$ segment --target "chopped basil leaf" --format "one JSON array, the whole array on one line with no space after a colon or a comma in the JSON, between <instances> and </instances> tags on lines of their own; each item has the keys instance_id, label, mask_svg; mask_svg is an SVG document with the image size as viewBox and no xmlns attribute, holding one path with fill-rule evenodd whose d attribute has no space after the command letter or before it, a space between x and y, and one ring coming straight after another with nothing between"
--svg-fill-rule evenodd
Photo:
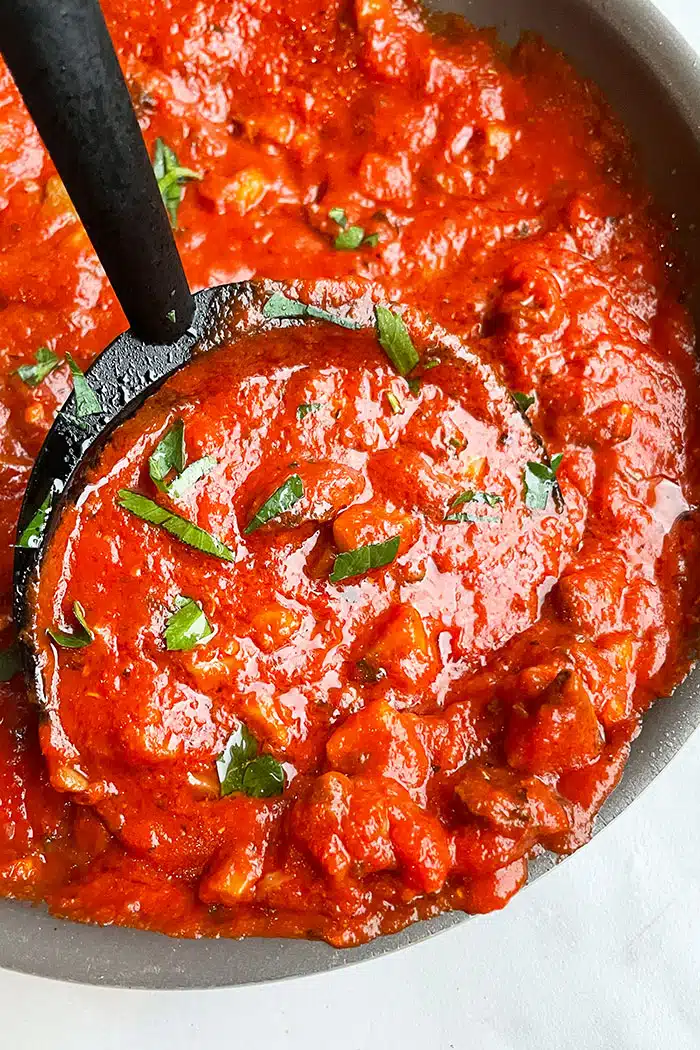
<instances>
[{"instance_id":1,"label":"chopped basil leaf","mask_svg":"<svg viewBox=\"0 0 700 1050\"><path fill-rule=\"evenodd\" d=\"M199 480L209 474L216 465L217 461L213 456L205 456L200 459L189 464L167 487L167 494L174 499L178 499L194 485Z\"/></svg>"},{"instance_id":2,"label":"chopped basil leaf","mask_svg":"<svg viewBox=\"0 0 700 1050\"><path fill-rule=\"evenodd\" d=\"M413 396L417 396L420 390L421 385L421 381L419 377L407 378L407 384L410 392Z\"/></svg>"},{"instance_id":3,"label":"chopped basil leaf","mask_svg":"<svg viewBox=\"0 0 700 1050\"><path fill-rule=\"evenodd\" d=\"M257 742L242 721L228 739L223 752L216 761L216 766L223 797L239 791L251 797L262 798L282 794L285 784L285 776L283 766L270 754L257 756Z\"/></svg>"},{"instance_id":4,"label":"chopped basil leaf","mask_svg":"<svg viewBox=\"0 0 700 1050\"><path fill-rule=\"evenodd\" d=\"M549 465L538 462L528 462L524 471L525 503L528 508L534 510L545 510L549 501L549 497L557 484L556 476L564 454L558 454L552 458Z\"/></svg>"},{"instance_id":5,"label":"chopped basil leaf","mask_svg":"<svg viewBox=\"0 0 700 1050\"><path fill-rule=\"evenodd\" d=\"M341 250L355 250L362 246L374 247L378 244L379 236L376 232L365 236L364 228L358 225L347 226L348 219L343 208L334 208L329 211L329 218L341 228L341 232L336 237L334 243L335 248Z\"/></svg>"},{"instance_id":6,"label":"chopped basil leaf","mask_svg":"<svg viewBox=\"0 0 700 1050\"><path fill-rule=\"evenodd\" d=\"M244 534L248 535L267 523L293 507L303 496L303 484L299 475L293 474L284 483L277 488L258 510L244 530Z\"/></svg>"},{"instance_id":7,"label":"chopped basil leaf","mask_svg":"<svg viewBox=\"0 0 700 1050\"><path fill-rule=\"evenodd\" d=\"M53 485L49 492L39 507L22 533L16 545L17 547L27 549L34 549L39 547L41 543L46 525L51 512L54 496L54 489Z\"/></svg>"},{"instance_id":8,"label":"chopped basil leaf","mask_svg":"<svg viewBox=\"0 0 700 1050\"><path fill-rule=\"evenodd\" d=\"M185 544L203 552L226 561L235 561L235 553L212 534L136 492L123 489L119 491L118 505L145 521L162 528Z\"/></svg>"},{"instance_id":9,"label":"chopped basil leaf","mask_svg":"<svg viewBox=\"0 0 700 1050\"><path fill-rule=\"evenodd\" d=\"M491 507L503 502L503 498L497 494L480 491L470 490L465 490L453 499L451 503L452 508L468 503L486 504Z\"/></svg>"},{"instance_id":10,"label":"chopped basil leaf","mask_svg":"<svg viewBox=\"0 0 700 1050\"><path fill-rule=\"evenodd\" d=\"M360 575L377 568L381 568L391 563L396 558L401 537L397 536L385 541L367 545L335 556L334 566L329 578L331 582L338 582L344 579Z\"/></svg>"},{"instance_id":11,"label":"chopped basil leaf","mask_svg":"<svg viewBox=\"0 0 700 1050\"><path fill-rule=\"evenodd\" d=\"M264 798L282 795L285 784L285 774L282 765L271 754L265 754L257 757L248 764L243 773L242 784L243 791L247 796L257 798Z\"/></svg>"},{"instance_id":12,"label":"chopped basil leaf","mask_svg":"<svg viewBox=\"0 0 700 1050\"><path fill-rule=\"evenodd\" d=\"M400 401L392 391L387 391L386 394L387 400L391 408L393 414L400 414L404 411Z\"/></svg>"},{"instance_id":13,"label":"chopped basil leaf","mask_svg":"<svg viewBox=\"0 0 700 1050\"><path fill-rule=\"evenodd\" d=\"M360 247L364 239L364 227L353 225L342 230L336 237L334 242L336 249L343 250L354 250Z\"/></svg>"},{"instance_id":14,"label":"chopped basil leaf","mask_svg":"<svg viewBox=\"0 0 700 1050\"><path fill-rule=\"evenodd\" d=\"M474 513L463 511L465 512L451 512L444 518L444 522L451 523L498 523L502 520L500 516L480 515Z\"/></svg>"},{"instance_id":15,"label":"chopped basil leaf","mask_svg":"<svg viewBox=\"0 0 700 1050\"><path fill-rule=\"evenodd\" d=\"M328 212L330 219L343 229L347 226L347 217L344 209L335 207Z\"/></svg>"},{"instance_id":16,"label":"chopped basil leaf","mask_svg":"<svg viewBox=\"0 0 700 1050\"><path fill-rule=\"evenodd\" d=\"M154 151L153 168L164 205L169 215L172 228L177 230L177 213L184 194L183 186L186 182L194 180L201 180L201 174L190 169L179 165L175 152L159 137L155 142Z\"/></svg>"},{"instance_id":17,"label":"chopped basil leaf","mask_svg":"<svg viewBox=\"0 0 700 1050\"><path fill-rule=\"evenodd\" d=\"M443 362L438 358L427 358L423 363L423 369L428 370L432 369L438 366Z\"/></svg>"},{"instance_id":18,"label":"chopped basil leaf","mask_svg":"<svg viewBox=\"0 0 700 1050\"><path fill-rule=\"evenodd\" d=\"M75 361L70 353L66 353L66 357L72 377L76 404L76 414L79 419L102 412L103 408L96 394L90 386L84 374Z\"/></svg>"},{"instance_id":19,"label":"chopped basil leaf","mask_svg":"<svg viewBox=\"0 0 700 1050\"><path fill-rule=\"evenodd\" d=\"M379 342L389 357L397 371L404 377L418 364L419 357L401 316L387 308L378 304L375 308L375 315Z\"/></svg>"},{"instance_id":20,"label":"chopped basil leaf","mask_svg":"<svg viewBox=\"0 0 700 1050\"><path fill-rule=\"evenodd\" d=\"M167 651L188 651L210 640L215 633L200 604L193 599L180 595L175 602L176 610L169 618L165 628L165 639Z\"/></svg>"},{"instance_id":21,"label":"chopped basil leaf","mask_svg":"<svg viewBox=\"0 0 700 1050\"><path fill-rule=\"evenodd\" d=\"M528 395L521 392L513 392L512 396L522 413L526 414L528 410L535 402L535 395Z\"/></svg>"},{"instance_id":22,"label":"chopped basil leaf","mask_svg":"<svg viewBox=\"0 0 700 1050\"><path fill-rule=\"evenodd\" d=\"M226 796L234 792L240 792L243 788L243 775L246 765L257 756L257 742L244 724L240 722L229 738L222 753L215 762L221 789L221 797Z\"/></svg>"},{"instance_id":23,"label":"chopped basil leaf","mask_svg":"<svg viewBox=\"0 0 700 1050\"><path fill-rule=\"evenodd\" d=\"M5 650L0 651L0 682L8 682L17 674L21 672L22 668L22 664L19 644L16 642Z\"/></svg>"},{"instance_id":24,"label":"chopped basil leaf","mask_svg":"<svg viewBox=\"0 0 700 1050\"><path fill-rule=\"evenodd\" d=\"M326 321L350 329L358 329L362 327L360 323L332 312L291 299L280 292L275 292L265 304L263 308L263 314L266 318L271 319L310 317L314 319Z\"/></svg>"},{"instance_id":25,"label":"chopped basil leaf","mask_svg":"<svg viewBox=\"0 0 700 1050\"><path fill-rule=\"evenodd\" d=\"M59 365L60 361L57 355L47 347L43 346L38 348L35 354L35 364L31 365L22 365L17 369L17 373L26 384L31 387L36 387Z\"/></svg>"},{"instance_id":26,"label":"chopped basil leaf","mask_svg":"<svg viewBox=\"0 0 700 1050\"><path fill-rule=\"evenodd\" d=\"M481 491L465 490L453 499L448 513L444 519L445 522L455 523L497 523L501 521L501 517L497 515L492 516L475 513L468 511L456 511L457 507L467 504L478 504L493 507L502 502L502 497L496 494Z\"/></svg>"},{"instance_id":27,"label":"chopped basil leaf","mask_svg":"<svg viewBox=\"0 0 700 1050\"><path fill-rule=\"evenodd\" d=\"M70 633L56 627L47 629L47 632L56 643L63 648L78 649L88 646L94 639L94 634L86 622L84 607L77 600L73 605L73 613L80 627L75 631Z\"/></svg>"},{"instance_id":28,"label":"chopped basil leaf","mask_svg":"<svg viewBox=\"0 0 700 1050\"><path fill-rule=\"evenodd\" d=\"M149 475L161 492L166 490L165 480L170 471L175 471L178 475L185 469L186 457L184 435L184 424L182 420L177 420L164 436L156 447L149 459Z\"/></svg>"},{"instance_id":29,"label":"chopped basil leaf","mask_svg":"<svg viewBox=\"0 0 700 1050\"><path fill-rule=\"evenodd\" d=\"M313 413L322 408L322 403L318 402L308 403L300 404L297 409L297 415L299 420L303 420L308 414Z\"/></svg>"},{"instance_id":30,"label":"chopped basil leaf","mask_svg":"<svg viewBox=\"0 0 700 1050\"><path fill-rule=\"evenodd\" d=\"M263 313L266 318L293 318L306 316L308 312L308 306L300 301L291 299L280 292L275 292L265 304L263 308Z\"/></svg>"}]
</instances>

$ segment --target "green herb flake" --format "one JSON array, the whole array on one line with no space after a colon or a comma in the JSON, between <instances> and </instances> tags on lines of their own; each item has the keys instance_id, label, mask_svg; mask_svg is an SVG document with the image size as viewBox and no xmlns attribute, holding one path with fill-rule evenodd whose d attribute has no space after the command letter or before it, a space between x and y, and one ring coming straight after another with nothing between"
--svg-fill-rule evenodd
<instances>
[{"instance_id":1,"label":"green herb flake","mask_svg":"<svg viewBox=\"0 0 700 1050\"><path fill-rule=\"evenodd\" d=\"M215 632L200 604L193 599L180 595L175 602L175 610L168 619L165 629L165 637L166 649L170 651L188 651L207 642L214 636Z\"/></svg>"},{"instance_id":2,"label":"green herb flake","mask_svg":"<svg viewBox=\"0 0 700 1050\"><path fill-rule=\"evenodd\" d=\"M421 386L421 381L419 377L415 377L406 379L409 391L413 396L417 396L419 394Z\"/></svg>"},{"instance_id":3,"label":"green herb flake","mask_svg":"<svg viewBox=\"0 0 700 1050\"><path fill-rule=\"evenodd\" d=\"M0 682L5 683L9 681L22 670L22 662L19 644L17 642L5 649L0 651Z\"/></svg>"},{"instance_id":4,"label":"green herb flake","mask_svg":"<svg viewBox=\"0 0 700 1050\"><path fill-rule=\"evenodd\" d=\"M153 168L164 205L168 213L172 228L177 230L177 219L179 206L184 196L184 185L192 180L201 181L203 175L191 169L180 166L175 152L159 137L155 142L153 164Z\"/></svg>"},{"instance_id":5,"label":"green herb flake","mask_svg":"<svg viewBox=\"0 0 700 1050\"><path fill-rule=\"evenodd\" d=\"M395 394L391 391L386 391L386 397L393 414L397 415L403 413L403 406Z\"/></svg>"},{"instance_id":6,"label":"green herb flake","mask_svg":"<svg viewBox=\"0 0 700 1050\"><path fill-rule=\"evenodd\" d=\"M49 635L61 648L78 649L86 647L94 640L94 634L87 622L84 609L80 602L76 601L73 604L73 612L78 624L78 629L73 632L68 632L56 627L46 629Z\"/></svg>"},{"instance_id":7,"label":"green herb flake","mask_svg":"<svg viewBox=\"0 0 700 1050\"><path fill-rule=\"evenodd\" d=\"M166 491L165 479L170 472L174 471L178 474L185 470L186 457L184 433L184 424L182 420L177 420L160 441L149 459L149 475L160 491Z\"/></svg>"},{"instance_id":8,"label":"green herb flake","mask_svg":"<svg viewBox=\"0 0 700 1050\"><path fill-rule=\"evenodd\" d=\"M426 359L423 363L423 369L428 370L432 369L438 366L443 362L438 358L433 357Z\"/></svg>"},{"instance_id":9,"label":"green herb flake","mask_svg":"<svg viewBox=\"0 0 700 1050\"><path fill-rule=\"evenodd\" d=\"M101 413L103 409L98 397L89 384L88 380L73 358L71 354L67 352L66 357L72 378L76 404L76 416L80 419L93 415Z\"/></svg>"},{"instance_id":10,"label":"green herb flake","mask_svg":"<svg viewBox=\"0 0 700 1050\"><path fill-rule=\"evenodd\" d=\"M255 798L265 798L282 794L285 784L285 775L283 767L272 755L266 754L258 756L257 742L245 725L241 722L228 739L223 752L216 761L216 766L222 798L238 791Z\"/></svg>"},{"instance_id":11,"label":"green herb flake","mask_svg":"<svg viewBox=\"0 0 700 1050\"><path fill-rule=\"evenodd\" d=\"M243 788L243 775L246 765L257 756L257 742L245 725L241 722L229 737L223 752L216 761L217 774L219 779L222 798L235 792L241 792Z\"/></svg>"},{"instance_id":12,"label":"green herb flake","mask_svg":"<svg viewBox=\"0 0 700 1050\"><path fill-rule=\"evenodd\" d=\"M481 515L466 511L449 513L443 520L447 523L468 523L472 524L491 523L500 523L502 519L497 515Z\"/></svg>"},{"instance_id":13,"label":"green herb flake","mask_svg":"<svg viewBox=\"0 0 700 1050\"><path fill-rule=\"evenodd\" d=\"M405 376L419 363L419 357L403 320L400 315L381 305L376 305L375 310L375 315L379 342L400 375Z\"/></svg>"},{"instance_id":14,"label":"green herb flake","mask_svg":"<svg viewBox=\"0 0 700 1050\"><path fill-rule=\"evenodd\" d=\"M308 415L318 411L323 407L321 402L308 403L300 404L297 409L297 416L300 421L304 419Z\"/></svg>"},{"instance_id":15,"label":"green herb flake","mask_svg":"<svg viewBox=\"0 0 700 1050\"><path fill-rule=\"evenodd\" d=\"M29 549L37 549L41 544L44 532L52 509L55 491L53 486L23 531L16 545L18 548Z\"/></svg>"},{"instance_id":16,"label":"green herb flake","mask_svg":"<svg viewBox=\"0 0 700 1050\"><path fill-rule=\"evenodd\" d=\"M249 535L267 523L293 507L303 496L303 484L300 476L295 474L287 478L285 482L277 488L258 510L244 530L244 534Z\"/></svg>"},{"instance_id":17,"label":"green herb flake","mask_svg":"<svg viewBox=\"0 0 700 1050\"><path fill-rule=\"evenodd\" d=\"M498 515L486 515L470 511L457 511L458 507L471 504L493 507L503 502L502 497L494 493L471 490L465 490L452 500L448 513L444 519L445 523L468 523L472 524L491 523L498 523L503 519Z\"/></svg>"},{"instance_id":18,"label":"green herb flake","mask_svg":"<svg viewBox=\"0 0 700 1050\"><path fill-rule=\"evenodd\" d=\"M503 502L503 498L498 494L481 491L469 490L465 490L454 498L451 503L452 508L465 504L470 503L484 504L493 507Z\"/></svg>"},{"instance_id":19,"label":"green herb flake","mask_svg":"<svg viewBox=\"0 0 700 1050\"><path fill-rule=\"evenodd\" d=\"M213 456L205 456L188 465L167 487L167 494L174 499L179 499L200 480L211 473L217 462Z\"/></svg>"},{"instance_id":20,"label":"green herb flake","mask_svg":"<svg viewBox=\"0 0 700 1050\"><path fill-rule=\"evenodd\" d=\"M177 514L170 511L138 493L128 490L120 490L118 496L118 505L141 519L164 529L184 544L225 561L235 561L235 553L216 537Z\"/></svg>"},{"instance_id":21,"label":"green herb flake","mask_svg":"<svg viewBox=\"0 0 700 1050\"><path fill-rule=\"evenodd\" d=\"M368 545L336 555L333 568L329 578L331 582L338 582L347 578L362 575L374 569L385 567L394 561L398 553L400 537L396 536L384 541Z\"/></svg>"},{"instance_id":22,"label":"green herb flake","mask_svg":"<svg viewBox=\"0 0 700 1050\"><path fill-rule=\"evenodd\" d=\"M526 394L521 392L513 392L512 396L521 412L525 415L529 409L535 402L535 396Z\"/></svg>"},{"instance_id":23,"label":"green herb flake","mask_svg":"<svg viewBox=\"0 0 700 1050\"><path fill-rule=\"evenodd\" d=\"M332 323L342 327L355 330L363 327L360 323L332 312L291 299L281 292L275 292L267 301L263 308L263 317L270 319L283 319L307 317Z\"/></svg>"},{"instance_id":24,"label":"green herb flake","mask_svg":"<svg viewBox=\"0 0 700 1050\"><path fill-rule=\"evenodd\" d=\"M342 230L336 237L334 243L336 249L343 250L355 250L361 246L364 240L365 235L363 227L354 225Z\"/></svg>"},{"instance_id":25,"label":"green herb flake","mask_svg":"<svg viewBox=\"0 0 700 1050\"><path fill-rule=\"evenodd\" d=\"M563 454L559 453L552 458L549 465L539 462L527 462L524 472L525 505L532 510L545 510L551 494L557 485L557 472L562 462Z\"/></svg>"},{"instance_id":26,"label":"green herb flake","mask_svg":"<svg viewBox=\"0 0 700 1050\"><path fill-rule=\"evenodd\" d=\"M22 365L17 369L17 373L24 383L31 387L37 387L60 363L58 356L48 347L43 346L38 348L35 354L35 364L31 365Z\"/></svg>"},{"instance_id":27,"label":"green herb flake","mask_svg":"<svg viewBox=\"0 0 700 1050\"><path fill-rule=\"evenodd\" d=\"M251 761L244 770L242 783L243 791L247 796L255 798L265 798L277 796L283 794L285 783L285 773L281 763L268 753L259 756Z\"/></svg>"},{"instance_id":28,"label":"green herb flake","mask_svg":"<svg viewBox=\"0 0 700 1050\"><path fill-rule=\"evenodd\" d=\"M361 246L376 247L379 242L379 234L375 232L365 236Z\"/></svg>"},{"instance_id":29,"label":"green herb flake","mask_svg":"<svg viewBox=\"0 0 700 1050\"><path fill-rule=\"evenodd\" d=\"M344 209L337 207L330 210L328 214L330 219L343 229L347 226L347 217Z\"/></svg>"}]
</instances>

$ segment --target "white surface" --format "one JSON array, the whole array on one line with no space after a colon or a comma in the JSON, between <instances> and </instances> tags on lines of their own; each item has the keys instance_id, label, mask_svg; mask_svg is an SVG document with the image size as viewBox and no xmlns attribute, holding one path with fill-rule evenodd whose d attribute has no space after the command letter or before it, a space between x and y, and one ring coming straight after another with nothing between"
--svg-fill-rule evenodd
<instances>
[{"instance_id":1,"label":"white surface","mask_svg":"<svg viewBox=\"0 0 700 1050\"><path fill-rule=\"evenodd\" d=\"M68 986L0 971L1 1050L77 1050L196 1050L200 1047L311 1050L454 1050L696 1050L700 1045L700 732L638 802L585 849L515 899L505 912L474 920L427 943L382 960L329 975L251 989L197 993L126 992ZM659 5L700 51L700 6L697 0L658 0Z\"/></svg>"}]
</instances>

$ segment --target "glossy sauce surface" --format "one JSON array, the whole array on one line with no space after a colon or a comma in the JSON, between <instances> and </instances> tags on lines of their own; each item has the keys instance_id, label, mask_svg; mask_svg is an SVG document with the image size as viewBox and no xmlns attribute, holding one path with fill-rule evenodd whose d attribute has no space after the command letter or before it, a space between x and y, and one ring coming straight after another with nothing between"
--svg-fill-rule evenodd
<instances>
[{"instance_id":1,"label":"glossy sauce surface","mask_svg":"<svg viewBox=\"0 0 700 1050\"><path fill-rule=\"evenodd\" d=\"M96 636L91 646L70 651L46 642L41 654L54 689L40 729L17 678L2 687L0 868L5 893L45 899L58 914L184 933L289 934L354 944L446 907L478 912L502 906L526 879L528 854L543 847L567 853L588 839L594 814L618 779L642 712L689 668L695 593L686 571L697 555L697 383L691 324L679 302L682 281L622 133L593 87L534 39L507 53L490 37L451 19L430 25L402 4L297 5L291 15L259 4L110 2L104 3L149 143L161 136L203 180L187 185L178 216L178 243L194 287L255 276L298 281L294 293L336 306L361 296L405 307L408 326L419 334L422 316L461 338L427 370L424 349L417 388L398 377L372 331L348 332L321 322L231 344L180 373L116 435L53 541L42 578L38 629L70 624L72 602L81 601ZM2 509L8 540L2 564L8 643L12 528L31 461L69 384L63 368L31 390L13 372L43 344L86 363L120 328L123 320L68 202L6 78L1 162L0 277L3 358ZM286 771L286 787L279 798L220 797L215 760L241 720ZM189 461L212 454L217 467L170 505L148 477L147 459L174 420L184 419ZM118 507L117 492L135 488L217 535L235 554L230 564L194 551ZM198 599L217 633L190 652L167 652L162 636L176 597ZM336 584L328 579L336 554L397 535L400 553L389 566ZM558 476L564 501L533 510L524 502L524 465L544 459L530 422L550 454L564 453ZM305 496L296 513L246 536L249 518L292 471L302 478ZM445 522L454 497L467 489L498 494L487 521ZM353 250L339 250L333 208L377 240ZM536 396L525 418L508 391Z\"/></svg>"}]
</instances>

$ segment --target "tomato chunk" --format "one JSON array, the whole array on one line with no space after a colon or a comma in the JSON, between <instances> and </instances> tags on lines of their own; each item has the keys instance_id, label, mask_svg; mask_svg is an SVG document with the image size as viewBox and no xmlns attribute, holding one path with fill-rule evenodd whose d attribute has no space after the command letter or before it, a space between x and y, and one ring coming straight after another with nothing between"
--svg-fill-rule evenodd
<instances>
[{"instance_id":1,"label":"tomato chunk","mask_svg":"<svg viewBox=\"0 0 700 1050\"><path fill-rule=\"evenodd\" d=\"M590 697L576 674L563 670L541 695L537 704L532 711L517 703L512 710L505 740L505 749L508 762L513 768L532 773L562 772L584 766L591 762L600 754L603 744L603 734Z\"/></svg>"},{"instance_id":2,"label":"tomato chunk","mask_svg":"<svg viewBox=\"0 0 700 1050\"><path fill-rule=\"evenodd\" d=\"M333 733L327 744L327 757L333 767L347 774L375 774L389 777L409 790L419 790L423 788L429 773L429 760L418 731L419 719L409 713L398 712L383 700L377 700L356 714L349 717L343 725Z\"/></svg>"}]
</instances>

